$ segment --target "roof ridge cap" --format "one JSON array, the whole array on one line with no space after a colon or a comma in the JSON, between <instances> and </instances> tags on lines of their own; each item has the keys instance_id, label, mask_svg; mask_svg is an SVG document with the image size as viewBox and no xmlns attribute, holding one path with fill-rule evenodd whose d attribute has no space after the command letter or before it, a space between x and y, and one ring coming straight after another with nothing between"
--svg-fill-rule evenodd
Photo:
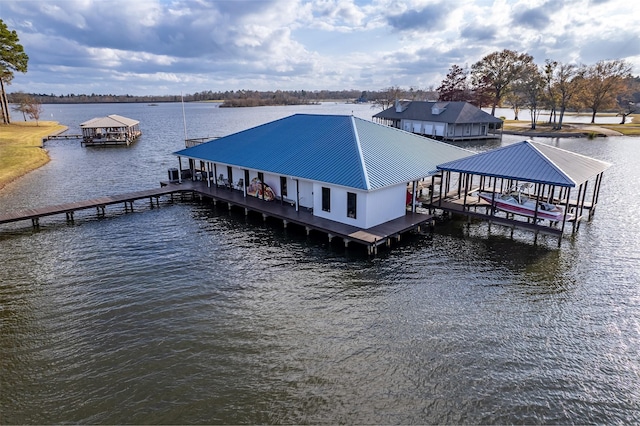
<instances>
[{"instance_id":1,"label":"roof ridge cap","mask_svg":"<svg viewBox=\"0 0 640 426\"><path fill-rule=\"evenodd\" d=\"M357 149L365 183L365 186L368 191L371 190L371 186L367 166L365 161L359 136L357 129L357 125L354 116L350 116L352 130L354 135L356 146Z\"/></svg>"},{"instance_id":2,"label":"roof ridge cap","mask_svg":"<svg viewBox=\"0 0 640 426\"><path fill-rule=\"evenodd\" d=\"M552 160L548 157L540 150L535 142L531 140L522 141L528 144L531 148L535 150L536 153L550 164L566 179L574 184L574 188L577 185L576 181L570 176L560 167Z\"/></svg>"}]
</instances>

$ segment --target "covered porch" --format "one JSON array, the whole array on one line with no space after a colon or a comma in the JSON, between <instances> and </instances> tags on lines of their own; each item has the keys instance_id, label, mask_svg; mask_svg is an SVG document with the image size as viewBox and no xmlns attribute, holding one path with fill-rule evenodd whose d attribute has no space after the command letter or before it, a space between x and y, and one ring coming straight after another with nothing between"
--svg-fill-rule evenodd
<instances>
[{"instance_id":1,"label":"covered porch","mask_svg":"<svg viewBox=\"0 0 640 426\"><path fill-rule=\"evenodd\" d=\"M284 200L277 200L267 201L254 196L247 196L246 191L233 186L222 184L213 179L198 180L194 177L190 177L183 180L161 182L161 187L179 187L184 191L191 191L198 196L210 199L214 205L218 203L226 204L229 210L234 209L242 209L247 216L250 212L261 214L265 221L270 217L281 220L285 229L290 224L302 227L308 236L312 231L326 234L330 243L336 238L342 239L345 247L349 247L352 242L365 247L369 255L377 254L379 247L390 247L393 242L399 242L402 235L408 232L420 232L431 227L433 215L408 210L406 215L385 223L366 229L360 228L313 215L312 211L304 208L300 209Z\"/></svg>"}]
</instances>

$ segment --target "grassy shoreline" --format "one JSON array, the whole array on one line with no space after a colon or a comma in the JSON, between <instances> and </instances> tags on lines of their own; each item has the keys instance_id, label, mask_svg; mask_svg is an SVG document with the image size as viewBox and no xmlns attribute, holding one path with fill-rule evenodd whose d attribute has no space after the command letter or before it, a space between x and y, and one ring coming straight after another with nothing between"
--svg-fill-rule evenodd
<instances>
[{"instance_id":1,"label":"grassy shoreline","mask_svg":"<svg viewBox=\"0 0 640 426\"><path fill-rule=\"evenodd\" d=\"M589 136L613 136L617 135L632 136L640 136L640 114L634 114L630 117L633 120L623 125L610 123L606 124L597 124L583 123L579 124L573 123L563 123L563 128L559 131L552 129L552 125L547 122L537 122L535 130L531 130L531 121L525 120L504 120L504 131L511 133L534 136L561 137L564 135Z\"/></svg>"},{"instance_id":2,"label":"grassy shoreline","mask_svg":"<svg viewBox=\"0 0 640 426\"><path fill-rule=\"evenodd\" d=\"M19 122L0 126L0 191L9 183L47 163L50 159L46 150L42 148L42 139L48 135L57 134L67 130L67 127L53 121L41 121L37 124L33 122Z\"/></svg>"}]
</instances>

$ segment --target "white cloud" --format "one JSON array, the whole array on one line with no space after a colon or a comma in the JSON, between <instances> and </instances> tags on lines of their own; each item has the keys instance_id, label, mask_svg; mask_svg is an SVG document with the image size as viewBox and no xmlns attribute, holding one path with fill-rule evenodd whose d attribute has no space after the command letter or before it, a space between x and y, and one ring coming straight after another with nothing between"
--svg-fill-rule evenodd
<instances>
[{"instance_id":1,"label":"white cloud","mask_svg":"<svg viewBox=\"0 0 640 426\"><path fill-rule=\"evenodd\" d=\"M393 85L408 87L437 86L451 65L470 65L489 53L507 48L531 54L540 65L548 58L579 63L593 63L601 59L626 59L635 66L635 73L640 73L640 28L626 0L553 2L549 0L256 0L230 1L178 0L49 0L45 2L17 0L2 3L3 21L16 30L30 59L28 75L15 75L12 90L68 93L97 92L113 93L115 88L131 94L154 94L162 87L170 91L175 84L175 93L207 90L348 89L377 90Z\"/></svg>"}]
</instances>

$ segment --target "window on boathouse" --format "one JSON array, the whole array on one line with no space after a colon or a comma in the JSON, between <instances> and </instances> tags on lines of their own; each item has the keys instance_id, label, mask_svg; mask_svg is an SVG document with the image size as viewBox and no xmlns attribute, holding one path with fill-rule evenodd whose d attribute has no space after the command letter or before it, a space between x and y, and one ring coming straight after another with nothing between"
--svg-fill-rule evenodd
<instances>
[{"instance_id":1,"label":"window on boathouse","mask_svg":"<svg viewBox=\"0 0 640 426\"><path fill-rule=\"evenodd\" d=\"M280 184L281 196L283 197L287 197L287 178L283 176L281 176L280 179Z\"/></svg>"},{"instance_id":2,"label":"window on boathouse","mask_svg":"<svg viewBox=\"0 0 640 426\"><path fill-rule=\"evenodd\" d=\"M347 192L347 217L350 218L356 218L357 205L357 194L349 192Z\"/></svg>"},{"instance_id":3,"label":"window on boathouse","mask_svg":"<svg viewBox=\"0 0 640 426\"><path fill-rule=\"evenodd\" d=\"M330 188L322 187L322 210L328 212L330 212Z\"/></svg>"},{"instance_id":4,"label":"window on boathouse","mask_svg":"<svg viewBox=\"0 0 640 426\"><path fill-rule=\"evenodd\" d=\"M233 183L232 167L231 166L227 166L227 176L229 183Z\"/></svg>"}]
</instances>

